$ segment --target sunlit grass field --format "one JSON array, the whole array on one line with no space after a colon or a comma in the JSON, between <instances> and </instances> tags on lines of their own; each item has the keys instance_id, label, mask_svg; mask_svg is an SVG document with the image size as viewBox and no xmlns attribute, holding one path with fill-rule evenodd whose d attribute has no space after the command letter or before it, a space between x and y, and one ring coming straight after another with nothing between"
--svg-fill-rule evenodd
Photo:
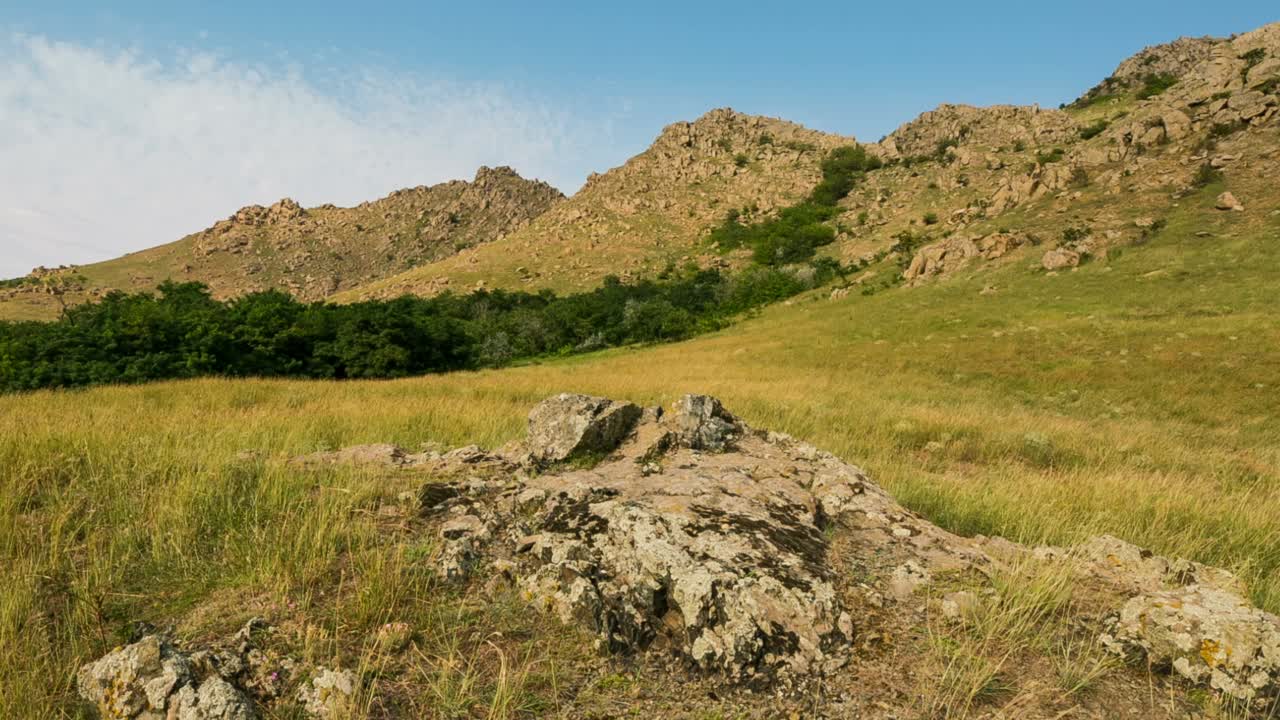
<instances>
[{"instance_id":1,"label":"sunlit grass field","mask_svg":"<svg viewBox=\"0 0 1280 720\"><path fill-rule=\"evenodd\" d=\"M388 525L374 510L422 480L358 470L303 471L283 464L293 455L365 442L496 446L521 436L527 409L549 393L576 391L662 404L687 391L714 394L753 425L789 432L862 466L905 504L953 531L1004 535L1023 542L1066 543L1104 531L1157 550L1231 568L1246 578L1256 603L1280 612L1280 326L1275 313L1280 290L1280 219L1208 214L1190 207L1151 241L1054 277L1029 269L1033 255L963 273L933 285L834 300L817 293L768 310L726 331L679 344L623 349L509 369L385 382L335 383L220 379L0 397L0 718L75 717L74 673L80 664L124 642L134 620L169 625L191 638L227 629L254 613L295 606L305 619L309 658L351 652L340 637L366 638L384 622L407 620L428 629L414 694L397 700L407 711L430 717L451 701L496 718L548 710L520 705L548 695L511 689L555 685L554 659L574 640L536 629L545 620L504 604L506 633L526 631L537 661L483 641L496 612L439 585L429 570L430 541ZM485 659L459 652L460 642L482 649Z\"/></svg>"}]
</instances>

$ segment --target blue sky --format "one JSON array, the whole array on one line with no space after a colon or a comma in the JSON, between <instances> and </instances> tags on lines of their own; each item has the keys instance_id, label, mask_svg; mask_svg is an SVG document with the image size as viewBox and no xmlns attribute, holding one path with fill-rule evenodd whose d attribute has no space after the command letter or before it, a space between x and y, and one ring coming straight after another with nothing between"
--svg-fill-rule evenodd
<instances>
[{"instance_id":1,"label":"blue sky","mask_svg":"<svg viewBox=\"0 0 1280 720\"><path fill-rule=\"evenodd\" d=\"M1272 2L876 3L824 2L473 3L229 2L0 3L0 154L10 159L0 184L0 276L21 274L37 263L86 262L175 239L253 202L266 204L288 194L307 204L360 202L401 187L469 176L478 164L508 164L572 193L590 172L613 167L644 148L664 125L724 105L873 141L938 102L1056 104L1075 98L1138 49L1182 35L1229 35L1280 19L1280 8Z\"/></svg>"}]
</instances>

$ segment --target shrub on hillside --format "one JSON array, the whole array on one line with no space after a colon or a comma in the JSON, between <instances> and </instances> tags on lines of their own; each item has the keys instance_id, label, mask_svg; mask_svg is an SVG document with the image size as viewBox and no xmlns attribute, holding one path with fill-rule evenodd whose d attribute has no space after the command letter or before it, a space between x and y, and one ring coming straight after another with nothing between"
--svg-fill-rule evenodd
<instances>
[{"instance_id":1,"label":"shrub on hillside","mask_svg":"<svg viewBox=\"0 0 1280 720\"><path fill-rule=\"evenodd\" d=\"M1152 74L1145 77L1143 86L1139 89L1138 96L1139 99L1148 99L1160 95L1178 82L1177 76L1169 74Z\"/></svg>"},{"instance_id":2,"label":"shrub on hillside","mask_svg":"<svg viewBox=\"0 0 1280 720\"><path fill-rule=\"evenodd\" d=\"M860 145L836 148L826 156L821 164L823 178L804 201L783 209L775 217L756 223L744 224L742 212L731 210L723 222L710 233L709 240L722 251L746 248L751 250L753 261L760 265L776 266L805 261L813 257L817 249L834 241L836 231L826 224L839 213L838 204L856 185L866 172L883 166L877 157L868 154Z\"/></svg>"},{"instance_id":3,"label":"shrub on hillside","mask_svg":"<svg viewBox=\"0 0 1280 720\"><path fill-rule=\"evenodd\" d=\"M1088 125L1083 127L1079 130L1080 137L1084 140L1089 140L1099 135L1108 128L1109 122L1105 119L1100 119Z\"/></svg>"}]
</instances>

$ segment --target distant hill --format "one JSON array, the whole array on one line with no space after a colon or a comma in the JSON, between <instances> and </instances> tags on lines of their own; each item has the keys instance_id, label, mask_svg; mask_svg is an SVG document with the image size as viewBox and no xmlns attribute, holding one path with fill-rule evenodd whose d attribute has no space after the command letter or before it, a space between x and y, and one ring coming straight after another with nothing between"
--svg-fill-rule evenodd
<instances>
[{"instance_id":1,"label":"distant hill","mask_svg":"<svg viewBox=\"0 0 1280 720\"><path fill-rule=\"evenodd\" d=\"M650 147L621 166L590 177L582 190L521 230L488 247L475 247L452 258L404 272L337 297L343 299L390 297L406 293L430 294L447 289L462 291L482 286L579 290L596 286L605 275L615 274L625 279L653 275L669 264L696 260L703 265L721 262L703 242L707 232L731 209L752 207L765 214L804 196L821 179L819 165L827 150L855 142L850 138L815 131L787 121L716 109L694 121L668 125Z\"/></svg>"},{"instance_id":2,"label":"distant hill","mask_svg":"<svg viewBox=\"0 0 1280 720\"><path fill-rule=\"evenodd\" d=\"M24 286L0 289L0 316L49 316L57 310L57 303L41 291L39 278L60 274L74 279L71 300L91 299L110 290L146 290L166 280L197 281L208 284L218 298L271 288L283 289L302 299L316 300L505 236L520 228L564 198L560 192L543 182L526 180L510 168L481 168L471 182L457 181L397 191L384 198L346 209L330 205L306 209L287 197L269 207L249 206L207 229L174 242L101 263L73 268L35 271Z\"/></svg>"}]
</instances>

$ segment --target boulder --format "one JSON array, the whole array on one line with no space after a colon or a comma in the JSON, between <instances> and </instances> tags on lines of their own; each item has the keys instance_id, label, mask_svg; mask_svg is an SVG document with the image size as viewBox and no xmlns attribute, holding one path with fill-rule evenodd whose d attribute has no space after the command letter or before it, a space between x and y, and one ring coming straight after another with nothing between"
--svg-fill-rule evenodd
<instances>
[{"instance_id":1,"label":"boulder","mask_svg":"<svg viewBox=\"0 0 1280 720\"><path fill-rule=\"evenodd\" d=\"M534 463L545 465L566 461L578 456L610 453L630 433L642 412L640 407L631 403L613 401L609 399L576 394L561 394L543 401L533 409L529 415L527 445Z\"/></svg>"},{"instance_id":2,"label":"boulder","mask_svg":"<svg viewBox=\"0 0 1280 720\"><path fill-rule=\"evenodd\" d=\"M910 282L932 275L941 274L955 270L968 260L980 254L979 248L972 238L954 236L920 249L913 258L910 264L903 274L904 279Z\"/></svg>"},{"instance_id":3,"label":"boulder","mask_svg":"<svg viewBox=\"0 0 1280 720\"><path fill-rule=\"evenodd\" d=\"M1152 666L1170 668L1174 673L1194 683L1205 685L1242 700L1275 693L1280 686L1280 618L1251 606L1238 594L1212 586L1191 585L1186 587L1140 595L1129 600L1111 622L1111 628L1102 638L1105 647L1118 654L1145 658Z\"/></svg>"},{"instance_id":4,"label":"boulder","mask_svg":"<svg viewBox=\"0 0 1280 720\"><path fill-rule=\"evenodd\" d=\"M742 434L743 426L736 418L725 410L718 399L704 395L685 395L676 403L674 420L681 445L692 449L722 452L731 446L734 440Z\"/></svg>"},{"instance_id":5,"label":"boulder","mask_svg":"<svg viewBox=\"0 0 1280 720\"><path fill-rule=\"evenodd\" d=\"M292 464L308 466L331 465L372 465L397 466L407 463L408 455L403 448L391 444L380 443L351 446L335 451L322 451L291 459Z\"/></svg>"},{"instance_id":6,"label":"boulder","mask_svg":"<svg viewBox=\"0 0 1280 720\"><path fill-rule=\"evenodd\" d=\"M1220 194L1216 201L1215 208L1224 211L1232 211L1241 212L1245 209L1242 203L1230 192L1227 191Z\"/></svg>"},{"instance_id":7,"label":"boulder","mask_svg":"<svg viewBox=\"0 0 1280 720\"><path fill-rule=\"evenodd\" d=\"M1164 129L1166 137L1171 140L1177 140L1187 136L1191 132L1192 122L1190 118L1184 113L1178 110L1170 109L1163 112L1160 116L1161 123Z\"/></svg>"},{"instance_id":8,"label":"boulder","mask_svg":"<svg viewBox=\"0 0 1280 720\"><path fill-rule=\"evenodd\" d=\"M646 410L636 428L607 460L591 468L516 477L494 489L459 483L457 495L432 511L440 517L445 558L453 557L452 545L475 557L483 554L536 605L595 633L602 648L619 653L662 650L700 669L739 683L797 686L830 673L847 662L854 624L836 589L840 571L830 565L827 528L839 519L868 544L865 562L887 580L900 565L913 568L912 579L982 561L980 552L965 549L966 542L915 519L853 466L785 435L753 430L708 395L686 395L667 413ZM555 424L551 408L579 417L583 403L558 397L539 408L540 423ZM903 607L925 603L924 596L902 598Z\"/></svg>"},{"instance_id":9,"label":"boulder","mask_svg":"<svg viewBox=\"0 0 1280 720\"><path fill-rule=\"evenodd\" d=\"M1041 265L1045 270L1054 271L1071 268L1078 266L1081 258L1080 253L1066 248L1058 248L1046 252L1042 259Z\"/></svg>"},{"instance_id":10,"label":"boulder","mask_svg":"<svg viewBox=\"0 0 1280 720\"><path fill-rule=\"evenodd\" d=\"M180 652L160 635L150 635L133 644L117 649L97 661L84 665L77 674L77 686L81 697L93 705L104 719L121 720L161 720L165 718L180 720L252 720L255 716L249 700L242 692L216 674L198 680L190 657Z\"/></svg>"}]
</instances>

